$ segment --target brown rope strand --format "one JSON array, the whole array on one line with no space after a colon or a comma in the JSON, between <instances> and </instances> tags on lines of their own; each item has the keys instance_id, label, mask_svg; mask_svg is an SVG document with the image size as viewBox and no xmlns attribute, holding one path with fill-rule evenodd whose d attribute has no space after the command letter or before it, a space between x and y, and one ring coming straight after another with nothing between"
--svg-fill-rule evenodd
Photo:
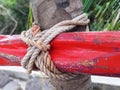
<instances>
[{"instance_id":1,"label":"brown rope strand","mask_svg":"<svg viewBox=\"0 0 120 90\"><path fill-rule=\"evenodd\" d=\"M26 32L27 31L23 31L21 34L21 39L29 46L28 50L21 63L24 68L27 69L27 72L30 73L33 71L31 70L35 70L37 69L43 72L51 78L55 79L64 80L68 80L74 78L72 77L76 77L76 74L68 73L63 72L59 71L52 61L50 56L49 53L50 46L49 44L53 38L57 36L59 34L63 32L68 31L73 28L77 25L87 25L89 22L89 20L86 14L81 14L81 15L71 20L69 20L63 21L55 25L51 28L47 30L40 32L41 31L36 31L39 33L35 34L32 34L32 32L30 30Z\"/></svg>"}]
</instances>

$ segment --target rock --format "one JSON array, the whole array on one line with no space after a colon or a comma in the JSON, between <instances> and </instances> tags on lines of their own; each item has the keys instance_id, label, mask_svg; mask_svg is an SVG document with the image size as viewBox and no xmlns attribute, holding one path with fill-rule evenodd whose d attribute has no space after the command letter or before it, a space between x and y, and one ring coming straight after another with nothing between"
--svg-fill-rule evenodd
<instances>
[{"instance_id":1,"label":"rock","mask_svg":"<svg viewBox=\"0 0 120 90\"><path fill-rule=\"evenodd\" d=\"M19 86L21 85L17 83L19 82L13 81L9 82L2 90L22 90L21 86Z\"/></svg>"},{"instance_id":2,"label":"rock","mask_svg":"<svg viewBox=\"0 0 120 90\"><path fill-rule=\"evenodd\" d=\"M44 78L40 77L42 78L38 77L34 77L32 78L27 81L26 88L25 90L55 90L55 89L51 84L48 78Z\"/></svg>"},{"instance_id":3,"label":"rock","mask_svg":"<svg viewBox=\"0 0 120 90\"><path fill-rule=\"evenodd\" d=\"M47 29L51 27L57 23L61 21L71 19L81 14L82 12L83 5L82 4L82 0L30 0L30 3L32 8L34 20L39 24L42 28Z\"/></svg>"},{"instance_id":4,"label":"rock","mask_svg":"<svg viewBox=\"0 0 120 90\"><path fill-rule=\"evenodd\" d=\"M34 2L32 2L32 0L31 1L31 5L33 10L33 15L35 20L42 28L47 29L51 27L57 23L64 20L69 19L71 19L71 16L68 14L70 13L68 13L62 8L58 8L56 5L55 0L41 0L43 1L39 0L34 0Z\"/></svg>"},{"instance_id":5,"label":"rock","mask_svg":"<svg viewBox=\"0 0 120 90\"><path fill-rule=\"evenodd\" d=\"M26 88L25 90L42 90L41 85L39 84L41 84L39 80L37 79L39 78L34 77L36 78L32 78L27 81Z\"/></svg>"},{"instance_id":6,"label":"rock","mask_svg":"<svg viewBox=\"0 0 120 90\"><path fill-rule=\"evenodd\" d=\"M70 4L70 0L56 0L56 4L58 7L65 8L69 6Z\"/></svg>"},{"instance_id":7,"label":"rock","mask_svg":"<svg viewBox=\"0 0 120 90\"><path fill-rule=\"evenodd\" d=\"M82 0L69 0L70 3L68 7L65 8L66 12L68 12L71 16L73 18L81 14L82 13L83 13L82 9L83 11L83 7Z\"/></svg>"},{"instance_id":8,"label":"rock","mask_svg":"<svg viewBox=\"0 0 120 90\"><path fill-rule=\"evenodd\" d=\"M16 78L21 80L25 80L24 81L28 79L29 77L29 75L24 72L15 71L5 70L0 70L2 71L7 75L12 78Z\"/></svg>"},{"instance_id":9,"label":"rock","mask_svg":"<svg viewBox=\"0 0 120 90\"><path fill-rule=\"evenodd\" d=\"M51 79L51 83L55 88L56 86L57 90L92 90L92 84L89 76L81 75L77 75L77 76L71 79L67 80L59 81L61 80L55 80Z\"/></svg>"},{"instance_id":10,"label":"rock","mask_svg":"<svg viewBox=\"0 0 120 90\"><path fill-rule=\"evenodd\" d=\"M2 88L10 81L11 81L10 77L6 74L4 72L0 71L0 88Z\"/></svg>"}]
</instances>

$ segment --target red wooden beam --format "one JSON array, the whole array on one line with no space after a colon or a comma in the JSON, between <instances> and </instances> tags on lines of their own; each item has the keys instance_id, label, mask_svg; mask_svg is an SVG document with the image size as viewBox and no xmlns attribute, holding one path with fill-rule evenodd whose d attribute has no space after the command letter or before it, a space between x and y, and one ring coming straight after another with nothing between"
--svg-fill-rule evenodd
<instances>
[{"instance_id":1,"label":"red wooden beam","mask_svg":"<svg viewBox=\"0 0 120 90\"><path fill-rule=\"evenodd\" d=\"M61 34L54 39L51 43L51 47L50 54L54 63L60 70L68 72L77 73L85 73L89 74L100 75L115 76L120 77L120 33L119 31L117 32L83 32L65 33ZM27 47L27 46L20 40L19 35L9 36L2 35L4 36L0 36L0 65L4 66L7 65L20 65L20 61L23 56L25 55Z\"/></svg>"}]
</instances>

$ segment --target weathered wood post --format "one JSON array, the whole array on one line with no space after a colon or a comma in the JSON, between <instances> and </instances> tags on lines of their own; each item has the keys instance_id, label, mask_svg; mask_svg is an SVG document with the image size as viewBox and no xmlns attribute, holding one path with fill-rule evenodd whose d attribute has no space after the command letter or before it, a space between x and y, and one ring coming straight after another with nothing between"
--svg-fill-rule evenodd
<instances>
[{"instance_id":1,"label":"weathered wood post","mask_svg":"<svg viewBox=\"0 0 120 90\"><path fill-rule=\"evenodd\" d=\"M30 0L30 4L32 8L33 12L33 16L35 21L36 22L41 26L43 27L41 28L47 29L51 27L57 23L64 20L71 19L81 14L82 12L82 8L83 8L82 4L82 0ZM52 85L57 89L55 90L90 90L92 89L90 76L88 75L83 75L81 74L70 80L65 81L53 80L51 78L51 81ZM85 31L85 27L84 30L82 26L82 30Z\"/></svg>"}]
</instances>

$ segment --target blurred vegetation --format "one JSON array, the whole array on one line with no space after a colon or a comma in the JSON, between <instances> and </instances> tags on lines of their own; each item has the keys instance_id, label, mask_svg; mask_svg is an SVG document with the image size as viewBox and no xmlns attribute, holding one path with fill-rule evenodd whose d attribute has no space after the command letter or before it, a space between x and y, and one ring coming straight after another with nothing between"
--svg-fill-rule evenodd
<instances>
[{"instance_id":1,"label":"blurred vegetation","mask_svg":"<svg viewBox=\"0 0 120 90\"><path fill-rule=\"evenodd\" d=\"M33 17L32 8L30 6L29 11L28 17L26 25L26 30L28 30L32 24L33 22Z\"/></svg>"},{"instance_id":2,"label":"blurred vegetation","mask_svg":"<svg viewBox=\"0 0 120 90\"><path fill-rule=\"evenodd\" d=\"M84 12L88 13L89 17L91 21L90 26L90 30L96 31L105 30L111 30L109 31L114 30L120 30L120 1L118 0L82 0L84 7Z\"/></svg>"},{"instance_id":3,"label":"blurred vegetation","mask_svg":"<svg viewBox=\"0 0 120 90\"><path fill-rule=\"evenodd\" d=\"M0 34L18 34L23 30L24 30L28 29L31 24L33 20L32 15L32 11L30 7L29 9L29 0L0 0ZM84 7L84 12L87 13L91 21L90 24L90 30L93 31L110 30L120 30L120 1L118 0L82 0Z\"/></svg>"},{"instance_id":4,"label":"blurred vegetation","mask_svg":"<svg viewBox=\"0 0 120 90\"><path fill-rule=\"evenodd\" d=\"M27 18L28 20L29 6L29 0L0 0L0 31L1 29L0 34L4 33L5 34L11 34L16 33L16 34L21 32L21 30L27 29L25 28L27 20L28 22ZM15 29L15 30L12 29L16 28Z\"/></svg>"}]
</instances>

